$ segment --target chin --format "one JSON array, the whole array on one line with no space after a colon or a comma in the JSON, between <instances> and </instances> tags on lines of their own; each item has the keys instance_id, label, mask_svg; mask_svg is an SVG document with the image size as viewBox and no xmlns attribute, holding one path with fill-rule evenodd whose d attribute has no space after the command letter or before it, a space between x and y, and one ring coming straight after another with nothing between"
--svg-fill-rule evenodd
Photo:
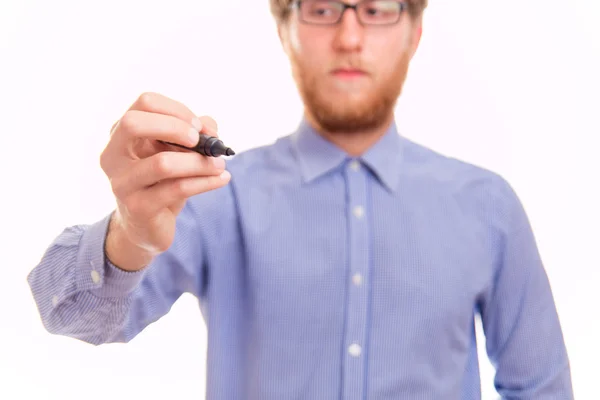
<instances>
[{"instance_id":1,"label":"chin","mask_svg":"<svg viewBox=\"0 0 600 400\"><path fill-rule=\"evenodd\" d=\"M362 88L340 88L335 87L331 88L322 88L317 96L323 104L330 104L345 108L363 107L367 104L373 102L376 95L373 90Z\"/></svg>"},{"instance_id":2,"label":"chin","mask_svg":"<svg viewBox=\"0 0 600 400\"><path fill-rule=\"evenodd\" d=\"M361 133L377 128L388 119L388 114L393 111L397 88L393 85L386 85L380 88L370 79L360 79L356 81L340 83L333 80L298 79L296 83L308 113L315 123L322 129L332 134L350 134Z\"/></svg>"},{"instance_id":3,"label":"chin","mask_svg":"<svg viewBox=\"0 0 600 400\"><path fill-rule=\"evenodd\" d=\"M353 116L364 114L366 111L375 107L377 102L371 96L363 94L348 94L348 95L324 97L324 101L320 103L330 105L329 108L332 113L338 115L346 115Z\"/></svg>"},{"instance_id":4,"label":"chin","mask_svg":"<svg viewBox=\"0 0 600 400\"><path fill-rule=\"evenodd\" d=\"M372 82L367 82L361 78L356 81L335 81L320 85L321 89L321 95L327 95L330 93L334 93L338 95L357 97L364 97L373 95L375 89Z\"/></svg>"},{"instance_id":5,"label":"chin","mask_svg":"<svg viewBox=\"0 0 600 400\"><path fill-rule=\"evenodd\" d=\"M339 94L325 93L321 92L319 95L308 99L307 106L318 124L331 133L358 133L373 129L386 121L389 113L393 111L393 102L383 96L368 92Z\"/></svg>"}]
</instances>

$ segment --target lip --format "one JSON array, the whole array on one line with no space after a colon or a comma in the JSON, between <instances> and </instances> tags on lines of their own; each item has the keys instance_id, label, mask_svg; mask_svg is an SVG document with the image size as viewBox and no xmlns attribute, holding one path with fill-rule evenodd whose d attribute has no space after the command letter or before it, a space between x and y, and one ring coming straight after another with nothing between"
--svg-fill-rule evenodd
<instances>
[{"instance_id":1,"label":"lip","mask_svg":"<svg viewBox=\"0 0 600 400\"><path fill-rule=\"evenodd\" d=\"M333 75L339 78L346 79L354 79L366 76L366 72L362 70L358 69L348 68L339 68L332 71Z\"/></svg>"}]
</instances>

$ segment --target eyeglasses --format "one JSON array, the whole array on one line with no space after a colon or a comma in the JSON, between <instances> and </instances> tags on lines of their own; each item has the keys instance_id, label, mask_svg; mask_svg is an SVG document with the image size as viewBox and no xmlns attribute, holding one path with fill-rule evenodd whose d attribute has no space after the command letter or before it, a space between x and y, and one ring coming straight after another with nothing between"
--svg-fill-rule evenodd
<instances>
[{"instance_id":1,"label":"eyeglasses","mask_svg":"<svg viewBox=\"0 0 600 400\"><path fill-rule=\"evenodd\" d=\"M341 1L327 0L298 0L291 5L298 9L300 21L308 24L323 25L333 25L339 23L347 9L351 9L355 12L360 23L364 25L390 25L395 24L400 20L402 12L407 9L407 5L404 1L388 0L364 0L354 5L350 5Z\"/></svg>"}]
</instances>

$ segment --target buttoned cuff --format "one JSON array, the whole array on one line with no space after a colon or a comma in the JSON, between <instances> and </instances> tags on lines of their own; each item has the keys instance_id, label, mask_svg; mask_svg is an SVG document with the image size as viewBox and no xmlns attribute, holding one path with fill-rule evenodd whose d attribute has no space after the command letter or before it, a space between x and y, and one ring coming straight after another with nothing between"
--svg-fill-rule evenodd
<instances>
[{"instance_id":1,"label":"buttoned cuff","mask_svg":"<svg viewBox=\"0 0 600 400\"><path fill-rule=\"evenodd\" d=\"M122 270L111 263L107 258L105 254L105 245L108 228L112 213L101 220L89 226L84 233L81 238L77 260L76 283L78 290L83 291L90 291L95 295L101 297L123 298L130 294L138 285L144 276L146 269L133 272Z\"/></svg>"}]
</instances>

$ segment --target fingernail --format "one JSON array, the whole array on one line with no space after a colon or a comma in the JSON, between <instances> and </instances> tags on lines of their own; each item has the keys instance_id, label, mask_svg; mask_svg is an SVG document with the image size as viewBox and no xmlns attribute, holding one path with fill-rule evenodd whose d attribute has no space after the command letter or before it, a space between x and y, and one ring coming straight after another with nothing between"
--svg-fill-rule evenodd
<instances>
[{"instance_id":1,"label":"fingernail","mask_svg":"<svg viewBox=\"0 0 600 400\"><path fill-rule=\"evenodd\" d=\"M217 157L215 158L213 158L213 163L216 168L219 169L225 168L225 161L223 158Z\"/></svg>"},{"instance_id":2,"label":"fingernail","mask_svg":"<svg viewBox=\"0 0 600 400\"><path fill-rule=\"evenodd\" d=\"M190 141L192 146L195 146L199 141L199 132L194 128L190 128L189 133L188 131Z\"/></svg>"},{"instance_id":3,"label":"fingernail","mask_svg":"<svg viewBox=\"0 0 600 400\"><path fill-rule=\"evenodd\" d=\"M202 130L203 126L200 120L196 117L194 117L191 122L192 126L196 129L196 131L200 132Z\"/></svg>"},{"instance_id":4,"label":"fingernail","mask_svg":"<svg viewBox=\"0 0 600 400\"><path fill-rule=\"evenodd\" d=\"M231 173L230 175L229 171L225 170L221 175L220 173L220 177L222 180L226 180L230 178L231 177Z\"/></svg>"}]
</instances>

